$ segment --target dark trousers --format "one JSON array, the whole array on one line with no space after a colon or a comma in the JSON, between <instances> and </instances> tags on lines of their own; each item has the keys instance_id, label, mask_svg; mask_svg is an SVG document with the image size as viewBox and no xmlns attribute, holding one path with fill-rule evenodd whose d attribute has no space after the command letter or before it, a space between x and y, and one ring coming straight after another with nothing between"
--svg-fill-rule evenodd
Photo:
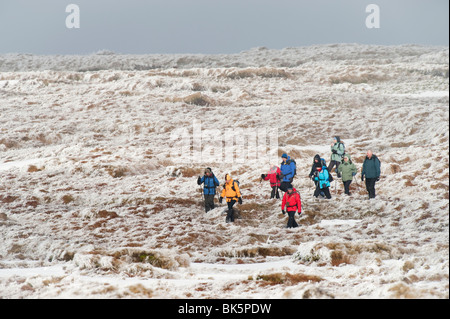
<instances>
[{"instance_id":1,"label":"dark trousers","mask_svg":"<svg viewBox=\"0 0 450 319\"><path fill-rule=\"evenodd\" d=\"M288 219L287 228L295 228L299 226L295 220L295 215L296 211L289 211L287 212L289 217Z\"/></svg>"},{"instance_id":2,"label":"dark trousers","mask_svg":"<svg viewBox=\"0 0 450 319\"><path fill-rule=\"evenodd\" d=\"M318 182L314 193L314 195L317 199L320 193L320 192L324 192L325 195L327 199L331 199L331 195L329 189L329 187L325 187L321 189L319 185L319 183Z\"/></svg>"},{"instance_id":3,"label":"dark trousers","mask_svg":"<svg viewBox=\"0 0 450 319\"><path fill-rule=\"evenodd\" d=\"M375 188L376 178L366 178L365 181L366 186L366 190L367 190L369 194L369 198L375 198L376 194L375 193Z\"/></svg>"},{"instance_id":4,"label":"dark trousers","mask_svg":"<svg viewBox=\"0 0 450 319\"><path fill-rule=\"evenodd\" d=\"M349 181L345 181L343 182L344 186L345 194L350 195L350 185L352 181L353 180L347 180Z\"/></svg>"},{"instance_id":5,"label":"dark trousers","mask_svg":"<svg viewBox=\"0 0 450 319\"><path fill-rule=\"evenodd\" d=\"M340 177L340 174L337 174L337 170L340 164L340 162L333 160L331 161L330 162L330 163L328 167L328 171L331 175L331 172L334 166L336 166L336 167L335 171L338 177Z\"/></svg>"},{"instance_id":6,"label":"dark trousers","mask_svg":"<svg viewBox=\"0 0 450 319\"><path fill-rule=\"evenodd\" d=\"M278 188L279 187L276 186L272 187L271 195L271 199L275 198L276 197L278 199L280 199L279 190L278 192Z\"/></svg>"},{"instance_id":7,"label":"dark trousers","mask_svg":"<svg viewBox=\"0 0 450 319\"><path fill-rule=\"evenodd\" d=\"M205 193L204 198L205 212L207 213L209 211L215 208L214 201L215 194L207 195Z\"/></svg>"},{"instance_id":8,"label":"dark trousers","mask_svg":"<svg viewBox=\"0 0 450 319\"><path fill-rule=\"evenodd\" d=\"M227 202L228 208L226 220L227 224L229 222L234 222L234 212L233 207L236 202L236 200L232 200L229 202Z\"/></svg>"}]
</instances>

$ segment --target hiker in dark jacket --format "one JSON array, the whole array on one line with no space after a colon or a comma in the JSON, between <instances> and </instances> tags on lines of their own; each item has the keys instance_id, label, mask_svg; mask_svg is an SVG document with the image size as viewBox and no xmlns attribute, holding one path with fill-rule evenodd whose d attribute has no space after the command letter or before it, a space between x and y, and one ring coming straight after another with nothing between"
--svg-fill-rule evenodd
<instances>
[{"instance_id":1,"label":"hiker in dark jacket","mask_svg":"<svg viewBox=\"0 0 450 319\"><path fill-rule=\"evenodd\" d=\"M311 170L309 174L309 178L312 179L317 169L317 167L322 167L324 165L322 160L319 154L316 154L314 157L313 164L311 168Z\"/></svg>"},{"instance_id":2,"label":"hiker in dark jacket","mask_svg":"<svg viewBox=\"0 0 450 319\"><path fill-rule=\"evenodd\" d=\"M326 169L326 164L325 159L321 158L319 154L316 154L314 157L313 164L311 168L311 170L309 174L309 178L313 180L315 186L315 190L319 189L319 195L323 197L325 197L325 192L319 188L319 181L317 177L318 175L318 171L322 169L324 166Z\"/></svg>"},{"instance_id":3,"label":"hiker in dark jacket","mask_svg":"<svg viewBox=\"0 0 450 319\"><path fill-rule=\"evenodd\" d=\"M361 181L365 180L366 188L369 194L369 198L375 198L376 194L375 193L375 182L379 181L381 170L381 165L380 161L377 156L373 154L372 150L368 150L367 155L363 163L361 177Z\"/></svg>"},{"instance_id":4,"label":"hiker in dark jacket","mask_svg":"<svg viewBox=\"0 0 450 319\"><path fill-rule=\"evenodd\" d=\"M218 180L213 173L210 167L206 168L204 172L204 176L202 177L199 176L197 182L198 185L204 184L203 192L204 196L204 200L205 210L206 213L211 210L215 208L214 202L214 198L216 194L216 187L220 185Z\"/></svg>"}]
</instances>

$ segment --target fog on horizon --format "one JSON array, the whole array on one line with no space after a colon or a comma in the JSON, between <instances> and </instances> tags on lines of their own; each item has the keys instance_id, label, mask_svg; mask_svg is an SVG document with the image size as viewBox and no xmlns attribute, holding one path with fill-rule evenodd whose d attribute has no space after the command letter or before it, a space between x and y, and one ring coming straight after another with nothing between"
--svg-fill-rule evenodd
<instances>
[{"instance_id":1,"label":"fog on horizon","mask_svg":"<svg viewBox=\"0 0 450 319\"><path fill-rule=\"evenodd\" d=\"M207 54L234 53L262 46L274 49L322 44L351 43L386 45L414 44L448 46L449 32L449 2L445 0L369 0L327 0L309 1L231 0L227 1L187 0L116 1L98 0L94 1L82 0L63 1L59 0L0 0L0 53L65 54L87 54L105 50L126 54L201 53ZM74 3L79 9L79 28L68 28L66 22L68 15L65 8ZM366 19L371 13L365 11L371 3L379 7L379 28L367 28Z\"/></svg>"}]
</instances>

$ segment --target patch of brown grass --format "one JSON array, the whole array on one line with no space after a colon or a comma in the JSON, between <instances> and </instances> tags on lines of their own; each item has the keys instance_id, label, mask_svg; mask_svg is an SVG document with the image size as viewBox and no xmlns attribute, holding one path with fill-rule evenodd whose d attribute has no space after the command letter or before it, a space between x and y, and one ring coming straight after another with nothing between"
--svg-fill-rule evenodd
<instances>
[{"instance_id":1,"label":"patch of brown grass","mask_svg":"<svg viewBox=\"0 0 450 319\"><path fill-rule=\"evenodd\" d=\"M417 298L417 296L411 288L410 288L406 285L402 283L400 283L390 288L389 291L392 292L394 298L399 298L413 299Z\"/></svg>"},{"instance_id":2,"label":"patch of brown grass","mask_svg":"<svg viewBox=\"0 0 450 319\"><path fill-rule=\"evenodd\" d=\"M114 178L119 178L124 177L128 172L129 174L129 169L125 167L118 167L110 166L106 166L105 169L109 175L113 177Z\"/></svg>"},{"instance_id":3,"label":"patch of brown grass","mask_svg":"<svg viewBox=\"0 0 450 319\"><path fill-rule=\"evenodd\" d=\"M68 204L74 201L74 199L72 195L64 195L62 198L62 200L64 204Z\"/></svg>"},{"instance_id":4,"label":"patch of brown grass","mask_svg":"<svg viewBox=\"0 0 450 319\"><path fill-rule=\"evenodd\" d=\"M227 78L234 80L239 79L259 77L266 78L281 78L285 79L294 77L283 69L273 68L248 68L246 69L242 69L233 71L229 73L221 75Z\"/></svg>"},{"instance_id":5,"label":"patch of brown grass","mask_svg":"<svg viewBox=\"0 0 450 319\"><path fill-rule=\"evenodd\" d=\"M104 210L102 210L97 213L97 215L98 217L103 218L108 218L110 219L118 217L118 214L116 212Z\"/></svg>"},{"instance_id":6,"label":"patch of brown grass","mask_svg":"<svg viewBox=\"0 0 450 319\"><path fill-rule=\"evenodd\" d=\"M389 171L388 173L393 174L395 174L401 172L401 166L397 164L390 164Z\"/></svg>"},{"instance_id":7,"label":"patch of brown grass","mask_svg":"<svg viewBox=\"0 0 450 319\"><path fill-rule=\"evenodd\" d=\"M300 274L282 273L274 273L270 274L261 274L256 277L256 281L260 281L260 284L267 285L281 285L279 284L286 285L295 285L299 283L308 282L319 282L323 280L323 279L317 276L311 275Z\"/></svg>"},{"instance_id":8,"label":"patch of brown grass","mask_svg":"<svg viewBox=\"0 0 450 319\"><path fill-rule=\"evenodd\" d=\"M243 204L241 205L239 205L239 210L243 213L248 213L253 211L260 212L264 211L270 208L265 204L263 204L255 202L243 202Z\"/></svg>"},{"instance_id":9,"label":"patch of brown grass","mask_svg":"<svg viewBox=\"0 0 450 319\"><path fill-rule=\"evenodd\" d=\"M331 262L332 266L338 266L342 264L350 264L350 258L349 256L344 254L342 251L338 250L335 250L331 252Z\"/></svg>"},{"instance_id":10,"label":"patch of brown grass","mask_svg":"<svg viewBox=\"0 0 450 319\"><path fill-rule=\"evenodd\" d=\"M15 148L19 146L19 143L17 141L8 139L0 139L0 144L2 144L8 149L10 149Z\"/></svg>"},{"instance_id":11,"label":"patch of brown grass","mask_svg":"<svg viewBox=\"0 0 450 319\"><path fill-rule=\"evenodd\" d=\"M329 77L329 84L339 84L343 83L360 84L367 83L384 82L389 80L391 76L385 75L381 75L370 71L366 71L358 74L351 70L346 73L336 75Z\"/></svg>"},{"instance_id":12,"label":"patch of brown grass","mask_svg":"<svg viewBox=\"0 0 450 319\"><path fill-rule=\"evenodd\" d=\"M433 183L430 187L435 190L438 189L443 189L447 191L448 193L449 189L449 185L447 185L441 182L437 183Z\"/></svg>"},{"instance_id":13,"label":"patch of brown grass","mask_svg":"<svg viewBox=\"0 0 450 319\"><path fill-rule=\"evenodd\" d=\"M221 257L227 257L231 258L240 257L251 257L249 258L260 257L275 256L279 257L284 256L291 255L295 253L295 249L287 247L253 247L249 248L245 248L234 250L224 250L217 254Z\"/></svg>"},{"instance_id":14,"label":"patch of brown grass","mask_svg":"<svg viewBox=\"0 0 450 319\"><path fill-rule=\"evenodd\" d=\"M145 287L141 284L135 284L137 285L129 286L128 288L129 292L133 294L134 295L143 296L147 298L152 298L153 296L153 292L152 290Z\"/></svg>"},{"instance_id":15,"label":"patch of brown grass","mask_svg":"<svg viewBox=\"0 0 450 319\"><path fill-rule=\"evenodd\" d=\"M180 170L183 177L188 177L201 176L203 173L204 172L202 168L201 168L182 167L181 166Z\"/></svg>"},{"instance_id":16,"label":"patch of brown grass","mask_svg":"<svg viewBox=\"0 0 450 319\"><path fill-rule=\"evenodd\" d=\"M395 143L391 143L391 147L396 148L405 148L410 146L414 144L414 142L393 142Z\"/></svg>"},{"instance_id":17,"label":"patch of brown grass","mask_svg":"<svg viewBox=\"0 0 450 319\"><path fill-rule=\"evenodd\" d=\"M8 195L4 197L0 196L0 202L7 204L11 203L18 199L20 197L9 195Z\"/></svg>"},{"instance_id":18,"label":"patch of brown grass","mask_svg":"<svg viewBox=\"0 0 450 319\"><path fill-rule=\"evenodd\" d=\"M203 94L199 92L192 94L182 98L171 98L166 99L166 101L171 102L183 102L189 105L206 106L215 106L219 104L218 102L204 94Z\"/></svg>"}]
</instances>

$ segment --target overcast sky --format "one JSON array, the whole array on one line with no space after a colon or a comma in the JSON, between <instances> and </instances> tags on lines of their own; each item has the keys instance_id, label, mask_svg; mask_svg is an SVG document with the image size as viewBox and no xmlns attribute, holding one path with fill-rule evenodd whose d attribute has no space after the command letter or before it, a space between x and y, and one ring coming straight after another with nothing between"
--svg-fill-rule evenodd
<instances>
[{"instance_id":1,"label":"overcast sky","mask_svg":"<svg viewBox=\"0 0 450 319\"><path fill-rule=\"evenodd\" d=\"M119 53L234 53L260 46L276 49L317 44L346 43L381 44L388 45L400 44L449 45L449 0L268 0L116 0L0 0L0 53L69 54L87 54L107 49ZM66 6L72 3L80 7L80 28L66 28ZM377 4L380 9L380 28L366 28L366 7L370 4Z\"/></svg>"}]
</instances>

